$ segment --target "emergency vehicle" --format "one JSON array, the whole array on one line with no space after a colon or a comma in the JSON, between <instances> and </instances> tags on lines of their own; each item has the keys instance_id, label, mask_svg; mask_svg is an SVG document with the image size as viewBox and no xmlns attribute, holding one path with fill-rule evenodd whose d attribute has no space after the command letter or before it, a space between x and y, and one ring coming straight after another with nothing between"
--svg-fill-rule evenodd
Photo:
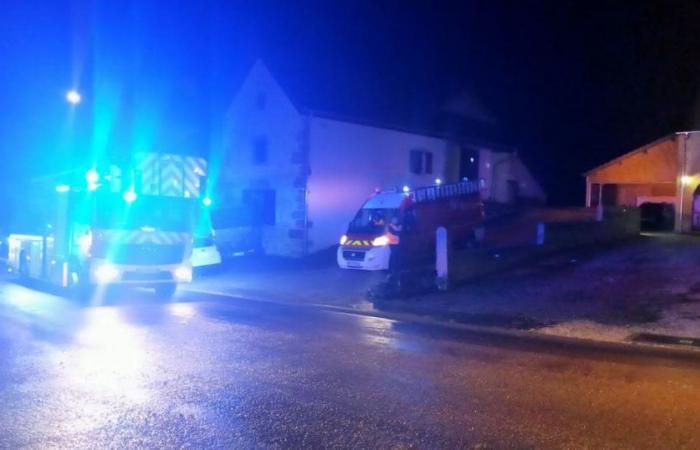
<instances>
[{"instance_id":1,"label":"emergency vehicle","mask_svg":"<svg viewBox=\"0 0 700 450\"><path fill-rule=\"evenodd\" d=\"M447 229L449 238L453 245L464 245L475 239L475 230L484 222L484 210L478 181L465 181L459 183L436 185L427 187L379 192L366 201L349 225L346 234L341 237L337 253L337 260L339 267L346 269L379 270L389 270L392 252L400 252L402 261L406 263L427 259L434 255L436 229L441 226Z\"/></svg>"},{"instance_id":2,"label":"emergency vehicle","mask_svg":"<svg viewBox=\"0 0 700 450\"><path fill-rule=\"evenodd\" d=\"M125 164L106 164L33 180L29 193L24 200L24 226L31 232L23 234L11 234L8 238L8 270L24 278L39 280L81 292L90 292L94 286L120 284L154 288L161 297L173 296L178 283L190 282L192 278L191 256L195 226L202 211L211 202L206 195L206 161L201 158L159 153L142 153Z\"/></svg>"}]
</instances>

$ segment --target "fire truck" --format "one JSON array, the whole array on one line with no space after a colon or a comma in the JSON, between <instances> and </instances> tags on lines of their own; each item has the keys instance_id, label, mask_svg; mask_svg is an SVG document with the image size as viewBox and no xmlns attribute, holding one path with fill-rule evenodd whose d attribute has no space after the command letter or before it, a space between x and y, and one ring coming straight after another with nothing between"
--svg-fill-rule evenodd
<instances>
[{"instance_id":1,"label":"fire truck","mask_svg":"<svg viewBox=\"0 0 700 450\"><path fill-rule=\"evenodd\" d=\"M402 262L408 263L426 260L434 255L436 229L441 226L447 229L451 243L456 246L463 246L476 239L476 229L484 222L484 209L480 193L480 185L478 181L464 181L459 183L443 184L412 189L405 187L401 190L379 192L368 199L350 223L346 233L341 238L337 253L337 261L340 268L370 270L388 270L392 259L392 251L396 255L400 251Z\"/></svg>"},{"instance_id":2,"label":"fire truck","mask_svg":"<svg viewBox=\"0 0 700 450\"><path fill-rule=\"evenodd\" d=\"M172 297L178 284L190 282L192 278L191 257L195 227L202 210L212 202L207 196L206 161L201 158L159 153L143 153L122 164L103 164L33 180L23 203L22 216L26 233L8 236L8 270L23 278L39 280L83 293L93 292L94 287L102 285L129 285L153 288L162 297Z\"/></svg>"}]
</instances>

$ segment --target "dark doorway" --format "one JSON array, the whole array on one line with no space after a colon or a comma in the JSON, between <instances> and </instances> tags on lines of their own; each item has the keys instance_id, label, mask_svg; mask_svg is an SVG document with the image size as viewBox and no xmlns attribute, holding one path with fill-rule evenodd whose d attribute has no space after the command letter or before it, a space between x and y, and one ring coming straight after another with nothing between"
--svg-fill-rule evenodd
<instances>
[{"instance_id":1,"label":"dark doorway","mask_svg":"<svg viewBox=\"0 0 700 450\"><path fill-rule=\"evenodd\" d=\"M693 195L692 210L692 231L700 231L700 185L695 190Z\"/></svg>"},{"instance_id":2,"label":"dark doorway","mask_svg":"<svg viewBox=\"0 0 700 450\"><path fill-rule=\"evenodd\" d=\"M253 225L275 225L276 221L276 200L275 191L270 189L250 189L243 191L243 203L245 207L249 209L252 222Z\"/></svg>"},{"instance_id":3,"label":"dark doorway","mask_svg":"<svg viewBox=\"0 0 700 450\"><path fill-rule=\"evenodd\" d=\"M508 198L508 203L512 204L517 203L520 196L520 186L517 180L507 180Z\"/></svg>"},{"instance_id":4,"label":"dark doorway","mask_svg":"<svg viewBox=\"0 0 700 450\"><path fill-rule=\"evenodd\" d=\"M479 151L468 147L461 147L460 152L460 156L459 179L462 180L466 179L469 180L476 180L479 175Z\"/></svg>"},{"instance_id":5,"label":"dark doorway","mask_svg":"<svg viewBox=\"0 0 700 450\"><path fill-rule=\"evenodd\" d=\"M603 206L617 206L617 200L618 186L615 184L604 184L602 188L602 202Z\"/></svg>"},{"instance_id":6,"label":"dark doorway","mask_svg":"<svg viewBox=\"0 0 700 450\"><path fill-rule=\"evenodd\" d=\"M673 204L667 203L644 203L640 205L640 229L643 231L671 231L674 229L675 219L675 208Z\"/></svg>"}]
</instances>

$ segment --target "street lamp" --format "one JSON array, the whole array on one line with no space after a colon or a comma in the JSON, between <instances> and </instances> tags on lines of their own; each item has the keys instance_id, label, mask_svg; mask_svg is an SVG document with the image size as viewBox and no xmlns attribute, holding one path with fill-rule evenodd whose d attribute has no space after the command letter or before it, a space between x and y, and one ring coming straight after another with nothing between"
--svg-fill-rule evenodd
<instances>
[{"instance_id":1,"label":"street lamp","mask_svg":"<svg viewBox=\"0 0 700 450\"><path fill-rule=\"evenodd\" d=\"M81 97L80 93L75 90L69 90L66 94L66 99L69 103L73 105L77 105L81 101Z\"/></svg>"}]
</instances>

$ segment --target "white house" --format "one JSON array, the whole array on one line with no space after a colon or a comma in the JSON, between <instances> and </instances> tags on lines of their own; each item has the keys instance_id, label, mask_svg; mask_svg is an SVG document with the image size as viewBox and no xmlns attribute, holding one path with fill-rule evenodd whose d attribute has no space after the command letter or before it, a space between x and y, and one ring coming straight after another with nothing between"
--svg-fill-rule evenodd
<instances>
[{"instance_id":1,"label":"white house","mask_svg":"<svg viewBox=\"0 0 700 450\"><path fill-rule=\"evenodd\" d=\"M465 177L483 179L485 199L498 201L526 197L544 201L544 194L514 152L500 152L460 140L450 139L339 119L298 108L261 62L257 62L246 77L227 113L224 132L224 150L217 188L217 204L225 206L240 205L240 214L248 215L260 231L261 246L268 255L299 256L325 249L335 244L365 200L377 190L434 184L438 178L443 182L453 182Z\"/></svg>"}]
</instances>

